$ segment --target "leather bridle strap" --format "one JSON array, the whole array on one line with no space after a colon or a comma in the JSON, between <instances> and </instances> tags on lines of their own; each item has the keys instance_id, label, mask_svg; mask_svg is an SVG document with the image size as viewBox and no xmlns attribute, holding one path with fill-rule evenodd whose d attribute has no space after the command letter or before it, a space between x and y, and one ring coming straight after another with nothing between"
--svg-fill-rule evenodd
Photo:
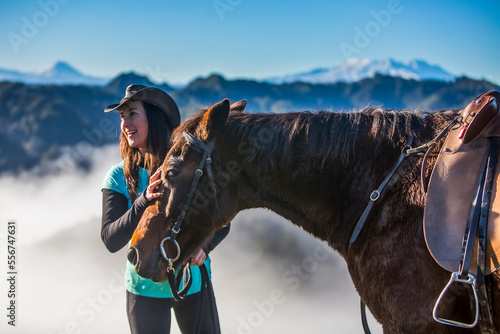
<instances>
[{"instance_id":1,"label":"leather bridle strap","mask_svg":"<svg viewBox=\"0 0 500 334\"><path fill-rule=\"evenodd\" d=\"M167 274L171 290L174 299L181 300L185 297L192 283L192 278L189 263L184 267L183 274L176 277L173 262L177 260L180 256L181 250L176 240L178 234L179 234L181 226L184 221L187 212L190 206L200 179L203 174L203 170L206 163L209 182L216 197L216 191L211 164L211 154L215 145L215 137L206 144L201 141L188 132L183 132L182 135L188 144L203 150L203 156L197 168L184 205L169 236L163 239L160 244L160 250L163 257L168 263ZM176 255L171 257L167 255L164 245L165 242L172 242L176 248ZM183 290L179 291L180 284L184 277L184 285ZM216 208L218 211L218 204L216 199Z\"/></svg>"},{"instance_id":2,"label":"leather bridle strap","mask_svg":"<svg viewBox=\"0 0 500 334\"><path fill-rule=\"evenodd\" d=\"M168 271L167 275L172 295L175 300L179 301L185 298L192 284L192 279L190 265L184 266L182 275L175 275L175 270L173 269ZM181 281L183 283L183 287L180 291Z\"/></svg>"},{"instance_id":3,"label":"leather bridle strap","mask_svg":"<svg viewBox=\"0 0 500 334\"><path fill-rule=\"evenodd\" d=\"M415 148L411 148L407 150L407 155L416 154L421 154L425 153L422 161L421 172L421 183L423 191L425 194L427 191L426 172L427 168L427 162L428 158L433 151L437 145L438 141L442 139L456 124L461 125L463 117L458 115L434 138L430 141L422 145Z\"/></svg>"},{"instance_id":4,"label":"leather bridle strap","mask_svg":"<svg viewBox=\"0 0 500 334\"><path fill-rule=\"evenodd\" d=\"M421 183L423 191L425 194L427 191L426 172L427 168L427 162L428 158L433 151L437 145L438 141L442 139L454 126L462 124L462 116L458 115L434 138L430 141L422 145L415 148L411 148L407 150L407 155L416 154L420 154L425 153L422 161L421 172Z\"/></svg>"},{"instance_id":5,"label":"leather bridle strap","mask_svg":"<svg viewBox=\"0 0 500 334\"><path fill-rule=\"evenodd\" d=\"M360 304L361 316L362 322L362 326L365 334L371 334L371 331L370 331L366 313L366 305L361 299Z\"/></svg>"},{"instance_id":6,"label":"leather bridle strap","mask_svg":"<svg viewBox=\"0 0 500 334\"><path fill-rule=\"evenodd\" d=\"M424 153L428 151L431 147L433 145L434 145L440 140L457 124L461 124L463 117L459 115L454 118L437 136L430 141L425 144L422 145L415 148L409 148L406 153L409 155L419 153Z\"/></svg>"},{"instance_id":7,"label":"leather bridle strap","mask_svg":"<svg viewBox=\"0 0 500 334\"><path fill-rule=\"evenodd\" d=\"M407 152L410 148L414 138L414 134L410 134L408 138L407 142L405 146L402 150L399 158L392 170L389 173L376 190L373 191L370 195L370 200L358 221L351 236L350 243L354 243L362 229L367 218L372 208L376 201L380 198L381 194L396 171L406 156L408 156Z\"/></svg>"},{"instance_id":8,"label":"leather bridle strap","mask_svg":"<svg viewBox=\"0 0 500 334\"><path fill-rule=\"evenodd\" d=\"M373 191L370 195L370 201L363 212L361 217L359 219L351 236L350 242L351 244L355 242L364 225L365 222L373 206L378 199L392 177L404 159L406 157L410 154L406 153L411 149L411 145L414 139L414 135L412 133L408 138L406 145L402 149L400 156L394 167L382 182L377 189ZM366 313L366 305L361 299L360 304L361 317L363 329L365 334L371 334L368 323Z\"/></svg>"},{"instance_id":9,"label":"leather bridle strap","mask_svg":"<svg viewBox=\"0 0 500 334\"><path fill-rule=\"evenodd\" d=\"M370 200L358 221L351 236L350 243L354 243L362 229L365 222L373 206L380 196L382 192L405 157L413 154L422 153L427 153L422 168L422 174L424 173L425 165L425 160L427 157L430 150L435 147L437 141L444 137L451 128L462 121L462 116L456 116L453 121L448 124L446 128L441 131L434 139L427 143L418 147L414 148L411 147L414 138L413 134L409 135L407 143L403 149L399 158L396 164L377 189L370 194Z\"/></svg>"},{"instance_id":10,"label":"leather bridle strap","mask_svg":"<svg viewBox=\"0 0 500 334\"><path fill-rule=\"evenodd\" d=\"M201 283L200 298L198 302L197 312L195 324L193 333L199 333L203 330L207 330L209 328L201 328L202 323L204 318L203 314L204 312L205 298L208 298L207 303L209 304L210 314L211 320L212 334L220 334L220 330L218 327L218 318L216 314L215 306L215 302L212 284L205 264L203 264L199 267L201 276Z\"/></svg>"},{"instance_id":11,"label":"leather bridle strap","mask_svg":"<svg viewBox=\"0 0 500 334\"><path fill-rule=\"evenodd\" d=\"M206 162L207 164L207 173L212 174L211 167L211 155L213 148L215 144L215 138L213 138L207 145L189 133L183 132L182 134L186 140L188 144L192 145L199 148L204 151L203 156L200 162L198 167L195 172L195 175L188 194L187 199L179 216L172 230L171 240L175 240L176 236L180 232L180 228L185 218L185 216L190 205L200 179L203 174L203 169ZM213 176L214 175L209 175L209 179L213 182ZM210 173L208 170L210 164Z\"/></svg>"}]
</instances>

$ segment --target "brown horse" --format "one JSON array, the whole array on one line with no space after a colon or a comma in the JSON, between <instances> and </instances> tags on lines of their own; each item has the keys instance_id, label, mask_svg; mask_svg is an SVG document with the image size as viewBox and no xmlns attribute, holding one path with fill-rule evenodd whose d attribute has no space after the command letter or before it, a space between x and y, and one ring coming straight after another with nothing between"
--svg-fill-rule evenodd
<instances>
[{"instance_id":1,"label":"brown horse","mask_svg":"<svg viewBox=\"0 0 500 334\"><path fill-rule=\"evenodd\" d=\"M450 277L450 273L440 267L429 254L424 239L422 221L426 197L420 185L421 156L411 156L403 161L370 213L363 229L354 243L349 241L355 225L368 202L369 195L379 185L395 164L410 134L415 136L414 147L432 140L459 112L422 113L373 109L347 113L309 112L274 114L243 113L244 101L230 107L228 99L200 112L180 126L173 135L173 145L162 166L163 196L148 209L135 232L129 252L139 274L159 281L166 280L166 262L160 255L160 241L170 234L173 226L184 207L186 212L177 240L181 250L180 258L174 263L177 267L188 259L195 250L209 241L215 231L229 223L240 210L260 207L269 208L318 238L324 240L344 258L357 291L376 319L383 325L384 333L479 333L479 327L464 329L439 324L431 318L434 304ZM468 321L474 318L466 288L458 288L441 303L439 312L444 318ZM214 146L211 156L214 178L204 169L190 205L185 205L197 169L205 153L193 140ZM500 312L500 275L495 272L487 277L491 282L494 315ZM431 156L427 172L429 176L436 158ZM500 317L495 316L495 327L500 329ZM171 242L165 251L175 253Z\"/></svg>"}]
</instances>

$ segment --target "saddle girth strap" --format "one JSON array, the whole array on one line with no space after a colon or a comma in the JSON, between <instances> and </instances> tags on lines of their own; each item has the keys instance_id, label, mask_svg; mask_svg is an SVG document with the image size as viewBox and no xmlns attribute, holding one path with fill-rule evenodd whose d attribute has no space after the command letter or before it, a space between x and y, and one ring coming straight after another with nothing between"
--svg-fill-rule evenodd
<instances>
[{"instance_id":1,"label":"saddle girth strap","mask_svg":"<svg viewBox=\"0 0 500 334\"><path fill-rule=\"evenodd\" d=\"M481 169L476 195L470 212L469 219L464 236L460 272L460 278L464 279L468 276L470 264L472 256L474 243L477 235L478 242L477 247L477 269L476 280L477 284L476 288L479 305L479 325L482 333L497 333L493 321L493 315L490 302L491 298L485 282L485 263L487 228L489 208L491 201L491 193L493 189L493 183L495 176L495 171L498 160L499 138L492 138L488 153L482 164L485 167ZM468 291L471 297L471 303L474 303L474 298L472 291Z\"/></svg>"},{"instance_id":2,"label":"saddle girth strap","mask_svg":"<svg viewBox=\"0 0 500 334\"><path fill-rule=\"evenodd\" d=\"M484 191L486 168L488 155L483 157L480 172L475 188L475 195L472 203L463 238L459 272L461 279L467 279L469 272L475 240L477 233L480 218L482 203L482 198Z\"/></svg>"},{"instance_id":3,"label":"saddle girth strap","mask_svg":"<svg viewBox=\"0 0 500 334\"><path fill-rule=\"evenodd\" d=\"M499 138L494 136L491 141L486 169L485 183L483 191L483 196L481 206L481 215L478 230L478 261L477 284L480 312L479 324L483 333L496 333L495 327L493 321L493 313L491 307L491 297L485 283L485 266L487 230L489 207L491 204L491 194L493 190L493 186L495 175L495 171L498 161Z\"/></svg>"}]
</instances>

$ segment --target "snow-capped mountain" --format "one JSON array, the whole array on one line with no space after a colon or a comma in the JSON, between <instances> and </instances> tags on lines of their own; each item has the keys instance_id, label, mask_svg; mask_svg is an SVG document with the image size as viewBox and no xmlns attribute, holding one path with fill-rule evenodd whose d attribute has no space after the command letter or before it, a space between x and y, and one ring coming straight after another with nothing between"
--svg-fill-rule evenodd
<instances>
[{"instance_id":1,"label":"snow-capped mountain","mask_svg":"<svg viewBox=\"0 0 500 334\"><path fill-rule=\"evenodd\" d=\"M402 62L391 59L377 60L351 58L349 60L331 68L322 68L300 73L265 79L263 81L275 84L288 83L299 81L317 84L333 83L341 81L351 83L367 78L374 77L376 73L397 77L401 77L405 79L424 80L454 81L456 76L448 72L438 65L433 65L421 60L414 60Z\"/></svg>"},{"instance_id":2,"label":"snow-capped mountain","mask_svg":"<svg viewBox=\"0 0 500 334\"><path fill-rule=\"evenodd\" d=\"M405 62L398 61L391 59L380 60L360 59L352 58L347 61L331 68L319 68L310 71L259 80L260 81L276 84L289 83L298 81L316 84L322 84L333 83L341 81L349 83L358 81L367 78L374 77L377 73L406 79L425 80L454 81L456 76L448 72L438 65L433 65L421 60L413 60ZM24 72L7 69L0 69L0 81L9 81L30 84L80 85L101 86L108 84L112 78L103 78L90 76L83 74L67 63L60 61L50 67L36 72Z\"/></svg>"},{"instance_id":3,"label":"snow-capped mountain","mask_svg":"<svg viewBox=\"0 0 500 334\"><path fill-rule=\"evenodd\" d=\"M0 69L0 81L7 81L20 82L28 84L41 84L70 85L80 85L78 84L93 86L101 86L106 84L111 80L108 78L102 78L85 75L75 69L67 63L59 61L50 67L33 73L23 72L12 70Z\"/></svg>"}]
</instances>

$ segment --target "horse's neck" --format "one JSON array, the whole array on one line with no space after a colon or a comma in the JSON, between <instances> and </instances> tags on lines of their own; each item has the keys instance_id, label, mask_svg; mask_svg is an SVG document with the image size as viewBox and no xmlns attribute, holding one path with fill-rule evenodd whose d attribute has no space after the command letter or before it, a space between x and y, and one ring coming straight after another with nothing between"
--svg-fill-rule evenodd
<instances>
[{"instance_id":1,"label":"horse's neck","mask_svg":"<svg viewBox=\"0 0 500 334\"><path fill-rule=\"evenodd\" d=\"M356 219L358 213L362 210L371 191L378 186L374 184L381 181L386 170L390 168L398 155L397 149L379 157L374 164L376 142L368 140L353 143L352 153L347 162L340 152L324 157L324 143L312 140L306 135L294 137L293 146L288 143L277 143L267 136L274 134L262 131L260 137L246 138L236 135L225 139L229 149L226 164L231 163L238 167L237 181L240 209L263 207L269 208L319 238L327 241L336 248L341 248L340 244L349 237L353 227L350 222ZM284 150L270 150L265 145L274 145ZM285 150L290 157L279 156ZM274 152L274 156L268 156Z\"/></svg>"}]
</instances>

